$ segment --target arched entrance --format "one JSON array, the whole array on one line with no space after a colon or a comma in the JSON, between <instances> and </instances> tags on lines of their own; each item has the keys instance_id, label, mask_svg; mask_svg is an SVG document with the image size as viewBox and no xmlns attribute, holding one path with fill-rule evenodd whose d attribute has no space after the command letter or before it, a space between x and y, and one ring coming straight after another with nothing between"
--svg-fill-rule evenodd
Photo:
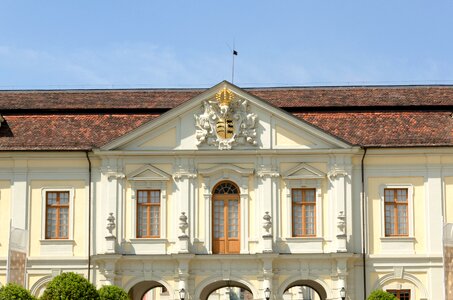
<instances>
[{"instance_id":1,"label":"arched entrance","mask_svg":"<svg viewBox=\"0 0 453 300\"><path fill-rule=\"evenodd\" d=\"M215 186L212 193L212 242L213 240L212 250L213 254L217 254L240 253L240 195L238 186L230 181L222 181Z\"/></svg>"},{"instance_id":2,"label":"arched entrance","mask_svg":"<svg viewBox=\"0 0 453 300\"><path fill-rule=\"evenodd\" d=\"M251 290L244 284L236 281L226 281L218 281L210 284L204 288L200 295L200 300L237 300L235 299L252 300L253 298L253 294Z\"/></svg>"},{"instance_id":3,"label":"arched entrance","mask_svg":"<svg viewBox=\"0 0 453 300\"><path fill-rule=\"evenodd\" d=\"M322 285L312 280L299 280L291 283L285 290L283 294L283 299L286 300L302 299L307 300L327 300L327 294L325 290Z\"/></svg>"},{"instance_id":4,"label":"arched entrance","mask_svg":"<svg viewBox=\"0 0 453 300\"><path fill-rule=\"evenodd\" d=\"M129 295L132 300L153 300L158 299L162 300L165 299L169 299L169 294L165 286L160 283L156 281L143 281L136 284L129 290Z\"/></svg>"}]
</instances>

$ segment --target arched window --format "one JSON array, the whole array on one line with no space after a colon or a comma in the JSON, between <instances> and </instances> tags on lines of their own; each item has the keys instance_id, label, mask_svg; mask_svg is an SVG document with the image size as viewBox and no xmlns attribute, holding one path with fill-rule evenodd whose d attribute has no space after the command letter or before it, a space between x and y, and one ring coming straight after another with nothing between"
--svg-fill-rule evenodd
<instances>
[{"instance_id":1,"label":"arched window","mask_svg":"<svg viewBox=\"0 0 453 300\"><path fill-rule=\"evenodd\" d=\"M212 223L213 231L213 248L212 250L214 254L239 253L240 249L240 200L239 189L234 183L227 181L223 181L216 185L213 190L212 202L213 202Z\"/></svg>"}]
</instances>

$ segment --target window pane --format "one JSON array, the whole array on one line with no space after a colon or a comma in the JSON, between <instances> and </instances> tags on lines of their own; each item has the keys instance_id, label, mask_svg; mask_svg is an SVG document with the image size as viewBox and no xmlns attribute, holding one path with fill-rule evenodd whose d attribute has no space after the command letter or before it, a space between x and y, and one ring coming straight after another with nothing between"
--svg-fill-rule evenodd
<instances>
[{"instance_id":1,"label":"window pane","mask_svg":"<svg viewBox=\"0 0 453 300\"><path fill-rule=\"evenodd\" d=\"M407 202L407 189L398 189L397 192L397 201L400 202Z\"/></svg>"},{"instance_id":2,"label":"window pane","mask_svg":"<svg viewBox=\"0 0 453 300\"><path fill-rule=\"evenodd\" d=\"M385 198L385 202L394 202L394 190L390 189L386 189L384 190Z\"/></svg>"},{"instance_id":3,"label":"window pane","mask_svg":"<svg viewBox=\"0 0 453 300\"><path fill-rule=\"evenodd\" d=\"M301 236L302 234L302 207L298 205L294 205L293 208L293 235L296 236Z\"/></svg>"},{"instance_id":4,"label":"window pane","mask_svg":"<svg viewBox=\"0 0 453 300\"><path fill-rule=\"evenodd\" d=\"M407 205L399 205L397 206L398 212L398 234L402 235L406 235L407 233Z\"/></svg>"},{"instance_id":5,"label":"window pane","mask_svg":"<svg viewBox=\"0 0 453 300\"><path fill-rule=\"evenodd\" d=\"M302 190L298 189L294 189L292 192L292 199L293 203L302 203Z\"/></svg>"},{"instance_id":6,"label":"window pane","mask_svg":"<svg viewBox=\"0 0 453 300\"><path fill-rule=\"evenodd\" d=\"M55 204L56 202L57 197L57 193L53 192L47 192L47 204Z\"/></svg>"},{"instance_id":7,"label":"window pane","mask_svg":"<svg viewBox=\"0 0 453 300\"><path fill-rule=\"evenodd\" d=\"M304 218L305 232L306 235L312 235L315 233L314 230L314 206L312 205L306 205L305 208L305 214Z\"/></svg>"},{"instance_id":8,"label":"window pane","mask_svg":"<svg viewBox=\"0 0 453 300\"><path fill-rule=\"evenodd\" d=\"M214 237L217 238L223 238L224 236L224 231L223 227L224 221L224 202L222 201L214 201Z\"/></svg>"},{"instance_id":9,"label":"window pane","mask_svg":"<svg viewBox=\"0 0 453 300\"><path fill-rule=\"evenodd\" d=\"M151 198L149 202L154 203L160 203L160 191L151 191L150 194L151 194Z\"/></svg>"},{"instance_id":10,"label":"window pane","mask_svg":"<svg viewBox=\"0 0 453 300\"><path fill-rule=\"evenodd\" d=\"M314 202L315 200L315 191L313 190L305 190L305 202Z\"/></svg>"},{"instance_id":11,"label":"window pane","mask_svg":"<svg viewBox=\"0 0 453 300\"><path fill-rule=\"evenodd\" d=\"M61 192L63 193L59 193L60 199L60 204L69 204L69 193L67 192Z\"/></svg>"},{"instance_id":12,"label":"window pane","mask_svg":"<svg viewBox=\"0 0 453 300\"><path fill-rule=\"evenodd\" d=\"M385 205L385 232L387 236L395 234L394 233L394 212L393 205Z\"/></svg>"},{"instance_id":13,"label":"window pane","mask_svg":"<svg viewBox=\"0 0 453 300\"><path fill-rule=\"evenodd\" d=\"M238 201L228 201L228 222L229 226L228 231L228 237L233 238L237 238L238 236Z\"/></svg>"},{"instance_id":14,"label":"window pane","mask_svg":"<svg viewBox=\"0 0 453 300\"><path fill-rule=\"evenodd\" d=\"M137 197L138 203L144 203L148 202L148 195L147 191L138 191Z\"/></svg>"}]
</instances>

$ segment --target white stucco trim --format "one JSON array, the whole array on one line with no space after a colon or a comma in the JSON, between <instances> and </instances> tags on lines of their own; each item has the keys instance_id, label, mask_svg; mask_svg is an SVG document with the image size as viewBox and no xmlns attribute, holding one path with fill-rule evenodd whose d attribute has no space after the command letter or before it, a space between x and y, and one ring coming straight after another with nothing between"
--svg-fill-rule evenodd
<instances>
[{"instance_id":1,"label":"white stucco trim","mask_svg":"<svg viewBox=\"0 0 453 300\"><path fill-rule=\"evenodd\" d=\"M75 244L74 237L74 207L75 187L43 187L41 190L41 228L40 251L40 255L45 256L73 256L73 248ZM46 239L46 202L47 204L46 195L47 192L69 192L69 207L68 220L69 224L68 233L68 239Z\"/></svg>"},{"instance_id":2,"label":"white stucco trim","mask_svg":"<svg viewBox=\"0 0 453 300\"><path fill-rule=\"evenodd\" d=\"M156 254L166 254L167 230L166 226L167 222L167 205L166 203L167 195L166 191L167 187L167 181L130 181L131 187L131 214L130 218L131 222L131 234L129 237L130 242L135 250L135 254L147 254L151 253ZM160 190L160 238L137 238L136 234L137 228L137 202L136 196L138 190ZM149 240L149 243L145 242ZM150 248L153 248L152 252Z\"/></svg>"},{"instance_id":3,"label":"white stucco trim","mask_svg":"<svg viewBox=\"0 0 453 300\"><path fill-rule=\"evenodd\" d=\"M286 213L286 217L282 219L287 223L282 225L286 227L286 235L282 235L282 239L286 241L291 253L301 253L310 252L323 253L323 242L324 240L322 235L323 231L322 221L323 205L322 188L321 190L322 182L321 178L315 179L294 179L286 178L284 181L286 186L284 191L286 196L284 200L287 208ZM313 237L292 237L292 189L300 188L315 189L316 203L316 222L315 226L316 230L316 235ZM284 212L279 212L279 215L283 216Z\"/></svg>"},{"instance_id":4,"label":"white stucco trim","mask_svg":"<svg viewBox=\"0 0 453 300\"><path fill-rule=\"evenodd\" d=\"M414 236L414 214L413 210L414 204L414 186L411 184L383 184L379 186L380 206L380 231L381 229L380 237L381 251L383 254L390 253L398 253L413 254L416 240ZM408 236L404 236L400 237L396 236L387 237L385 234L385 200L384 189L408 189Z\"/></svg>"},{"instance_id":5,"label":"white stucco trim","mask_svg":"<svg viewBox=\"0 0 453 300\"><path fill-rule=\"evenodd\" d=\"M252 293L254 299L260 299L259 296L260 295L258 289L249 282L242 279L233 275L234 276L230 276L226 279L225 277L217 276L213 277L209 277L198 284L195 290L195 294L193 298L191 299L200 299L202 293L205 288L211 284L220 281L225 281L225 280L238 282L248 287Z\"/></svg>"},{"instance_id":6,"label":"white stucco trim","mask_svg":"<svg viewBox=\"0 0 453 300\"><path fill-rule=\"evenodd\" d=\"M171 285L161 279L154 276L147 278L146 279L141 276L138 277L134 277L127 281L124 285L123 289L127 292L128 292L137 284L144 281L153 281L165 287L171 296L175 292Z\"/></svg>"},{"instance_id":7,"label":"white stucco trim","mask_svg":"<svg viewBox=\"0 0 453 300\"><path fill-rule=\"evenodd\" d=\"M426 288L420 280L415 276L411 274L405 273L404 270L400 276L396 274L398 272L391 273L384 276L380 278L375 283L371 291L378 289L384 289L382 290L391 289L411 289L411 298L423 300L429 299L427 297L428 294ZM416 286L421 295L416 295L414 287ZM393 281L399 281L397 282L391 282ZM407 281L402 283L401 281Z\"/></svg>"},{"instance_id":8,"label":"white stucco trim","mask_svg":"<svg viewBox=\"0 0 453 300\"><path fill-rule=\"evenodd\" d=\"M308 276L304 276L300 274L296 275L294 275L288 278L278 286L277 294L279 296L283 295L283 294L290 285L294 282L302 280L308 280L313 281L317 283L322 286L325 291L327 295L327 299L334 299L332 291L328 284L322 280L321 280L317 277L309 275Z\"/></svg>"},{"instance_id":9,"label":"white stucco trim","mask_svg":"<svg viewBox=\"0 0 453 300\"><path fill-rule=\"evenodd\" d=\"M248 209L249 205L249 191L248 187L249 175L253 173L253 169L245 169L235 166L229 165L221 165L205 170L200 170L198 174L203 174L205 207L205 224L207 224L205 232L205 246L208 254L212 254L212 190L220 181L230 181L234 183L239 187L240 193L240 220L241 224L240 233L240 254L249 253L249 248L248 244L249 237L248 235L249 221L248 217L249 213Z\"/></svg>"},{"instance_id":10,"label":"white stucco trim","mask_svg":"<svg viewBox=\"0 0 453 300\"><path fill-rule=\"evenodd\" d=\"M53 276L51 275L47 275L37 280L30 289L31 294L36 297L41 297L47 285L53 278Z\"/></svg>"}]
</instances>

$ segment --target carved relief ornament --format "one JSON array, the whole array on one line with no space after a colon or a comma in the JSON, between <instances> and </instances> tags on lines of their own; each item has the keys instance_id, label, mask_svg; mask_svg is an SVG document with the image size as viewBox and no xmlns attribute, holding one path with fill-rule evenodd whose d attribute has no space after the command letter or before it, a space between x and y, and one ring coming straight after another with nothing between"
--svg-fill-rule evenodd
<instances>
[{"instance_id":1,"label":"carved relief ornament","mask_svg":"<svg viewBox=\"0 0 453 300\"><path fill-rule=\"evenodd\" d=\"M248 100L237 98L234 93L225 87L217 93L215 99L210 99L203 101L202 112L195 116L196 126L196 137L199 145L204 143L218 147L221 150L228 150L237 145L245 145L243 144L257 145L256 136L256 126L257 118L256 114L249 111Z\"/></svg>"}]
</instances>

